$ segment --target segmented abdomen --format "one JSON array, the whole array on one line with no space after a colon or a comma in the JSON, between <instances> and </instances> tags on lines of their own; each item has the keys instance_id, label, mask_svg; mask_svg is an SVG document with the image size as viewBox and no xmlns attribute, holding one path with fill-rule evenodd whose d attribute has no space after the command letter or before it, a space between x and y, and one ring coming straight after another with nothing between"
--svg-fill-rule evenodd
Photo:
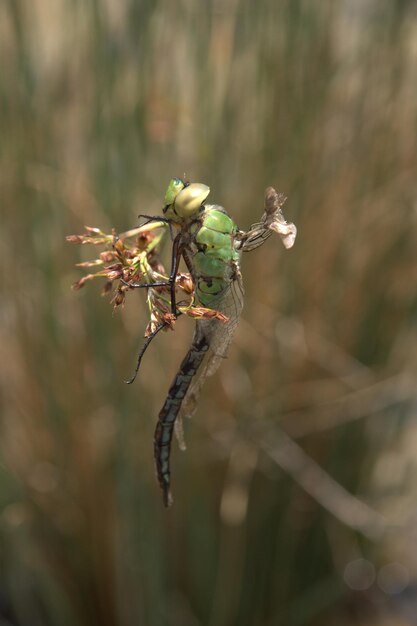
<instances>
[{"instance_id":1,"label":"segmented abdomen","mask_svg":"<svg viewBox=\"0 0 417 626\"><path fill-rule=\"evenodd\" d=\"M206 337L201 335L197 329L194 339L188 352L182 362L178 372L169 390L167 397L159 415L154 437L154 455L157 477L160 485L163 491L163 498L165 506L170 506L172 503L172 499L170 487L170 454L172 437L175 421L178 415L184 397L189 387L191 382L203 360L206 353L209 347Z\"/></svg>"}]
</instances>

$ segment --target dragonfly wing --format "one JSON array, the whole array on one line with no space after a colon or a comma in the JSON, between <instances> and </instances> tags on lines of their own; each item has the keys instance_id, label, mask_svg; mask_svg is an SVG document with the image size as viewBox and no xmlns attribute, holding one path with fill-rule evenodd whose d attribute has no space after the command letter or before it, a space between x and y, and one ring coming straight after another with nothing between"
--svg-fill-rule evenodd
<instances>
[{"instance_id":1,"label":"dragonfly wing","mask_svg":"<svg viewBox=\"0 0 417 626\"><path fill-rule=\"evenodd\" d=\"M202 319L197 322L198 332L202 334L206 339L210 349L205 360L205 364L203 370L198 378L191 385L184 399L182 407L182 413L190 418L195 411L197 400L206 378L214 374L226 356L238 324L243 306L244 298L244 292L242 280L239 269L237 269L236 277L227 288L211 306L216 310L227 316L228 322L222 322L216 319Z\"/></svg>"}]
</instances>

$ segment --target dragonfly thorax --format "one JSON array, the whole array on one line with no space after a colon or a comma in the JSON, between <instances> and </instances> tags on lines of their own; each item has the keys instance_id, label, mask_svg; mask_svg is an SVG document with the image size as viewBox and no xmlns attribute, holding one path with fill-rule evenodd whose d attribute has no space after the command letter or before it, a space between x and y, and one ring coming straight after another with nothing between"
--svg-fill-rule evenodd
<instances>
[{"instance_id":1,"label":"dragonfly thorax","mask_svg":"<svg viewBox=\"0 0 417 626\"><path fill-rule=\"evenodd\" d=\"M217 205L207 205L198 215L197 220L190 224L188 231L188 240L184 254L188 265L192 271L197 296L202 305L211 308L215 307L216 302L229 287L238 269L239 255L235 248L235 239L238 229L236 225L223 208Z\"/></svg>"}]
</instances>

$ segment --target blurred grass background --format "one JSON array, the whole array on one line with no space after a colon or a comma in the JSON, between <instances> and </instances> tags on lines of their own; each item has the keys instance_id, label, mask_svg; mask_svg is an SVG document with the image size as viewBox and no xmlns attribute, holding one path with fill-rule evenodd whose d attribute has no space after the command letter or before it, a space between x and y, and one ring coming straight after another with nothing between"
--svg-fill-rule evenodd
<instances>
[{"instance_id":1,"label":"blurred grass background","mask_svg":"<svg viewBox=\"0 0 417 626\"><path fill-rule=\"evenodd\" d=\"M251 626L416 624L417 611L416 494L416 219L417 10L412 0L264 0L209 0L205 2L156 0L9 0L0 4L0 162L2 281L1 331L0 625ZM129 389L122 382L131 372L146 320L142 294L132 294L125 310L115 316L95 285L74 294L69 285L82 274L73 265L92 256L92 251L64 244L65 235L82 232L84 224L121 231L136 225L138 212L158 213L168 180L182 174L212 186L211 199L224 205L243 229L260 217L265 186L272 185L290 197L284 213L300 230L294 249L286 253L277 237L242 260L247 304L229 359L205 388L196 417L186 425L187 453L173 447L174 508L165 512L154 476L151 444L156 417L193 331L190 319L180 319L175 332L158 337L147 354L138 382Z\"/></svg>"}]
</instances>

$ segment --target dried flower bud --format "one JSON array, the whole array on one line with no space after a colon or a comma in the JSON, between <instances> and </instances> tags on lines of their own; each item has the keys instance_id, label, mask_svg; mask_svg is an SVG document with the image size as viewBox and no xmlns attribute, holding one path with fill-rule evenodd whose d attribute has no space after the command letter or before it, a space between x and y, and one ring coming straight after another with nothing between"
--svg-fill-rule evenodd
<instances>
[{"instance_id":1,"label":"dried flower bud","mask_svg":"<svg viewBox=\"0 0 417 626\"><path fill-rule=\"evenodd\" d=\"M115 262L105 267L105 270L118 270L122 271L123 267L121 263L119 262Z\"/></svg>"},{"instance_id":2,"label":"dried flower bud","mask_svg":"<svg viewBox=\"0 0 417 626\"><path fill-rule=\"evenodd\" d=\"M89 279L90 280L95 277L94 276L93 274L89 274L89 275L83 277L74 283L72 285L72 289L77 290L81 289Z\"/></svg>"},{"instance_id":3,"label":"dried flower bud","mask_svg":"<svg viewBox=\"0 0 417 626\"><path fill-rule=\"evenodd\" d=\"M81 244L85 243L85 237L84 237L80 235L69 235L67 236L66 237L66 241L76 244Z\"/></svg>"},{"instance_id":4,"label":"dried flower bud","mask_svg":"<svg viewBox=\"0 0 417 626\"><path fill-rule=\"evenodd\" d=\"M200 319L201 318L210 319L214 318L220 320L218 321L226 322L230 319L228 317L218 311L202 307L190 307L183 310L182 312L188 316L194 318Z\"/></svg>"},{"instance_id":5,"label":"dried flower bud","mask_svg":"<svg viewBox=\"0 0 417 626\"><path fill-rule=\"evenodd\" d=\"M115 256L114 252L110 251L105 251L99 254L101 260L106 263L109 263L114 260Z\"/></svg>"},{"instance_id":6,"label":"dried flower bud","mask_svg":"<svg viewBox=\"0 0 417 626\"><path fill-rule=\"evenodd\" d=\"M179 274L177 277L176 281L178 285L184 292L188 294L192 294L194 291L194 285L191 276L188 274Z\"/></svg>"},{"instance_id":7,"label":"dried flower bud","mask_svg":"<svg viewBox=\"0 0 417 626\"><path fill-rule=\"evenodd\" d=\"M162 317L163 321L169 326L169 328L173 330L175 325L176 319L176 317L171 313L165 313Z\"/></svg>"},{"instance_id":8,"label":"dried flower bud","mask_svg":"<svg viewBox=\"0 0 417 626\"><path fill-rule=\"evenodd\" d=\"M88 261L75 264L77 265L75 266L85 268L92 267L103 264L102 263L102 261L97 259L98 260Z\"/></svg>"},{"instance_id":9,"label":"dried flower bud","mask_svg":"<svg viewBox=\"0 0 417 626\"><path fill-rule=\"evenodd\" d=\"M136 282L137 278L137 274L133 274L131 273L132 271L130 267L123 267L121 277L124 281L128 282L133 281L131 282Z\"/></svg>"},{"instance_id":10,"label":"dried flower bud","mask_svg":"<svg viewBox=\"0 0 417 626\"><path fill-rule=\"evenodd\" d=\"M214 318L219 320L220 321L225 323L229 321L229 318L225 315L219 311L211 310L212 311L206 313L203 317L210 318Z\"/></svg>"},{"instance_id":11,"label":"dried flower bud","mask_svg":"<svg viewBox=\"0 0 417 626\"><path fill-rule=\"evenodd\" d=\"M145 338L149 336L150 334L154 333L159 324L162 322L162 319L155 319L157 318L151 316L151 320L147 325L144 335ZM164 330L168 330L169 326L166 326Z\"/></svg>"},{"instance_id":12,"label":"dried flower bud","mask_svg":"<svg viewBox=\"0 0 417 626\"><path fill-rule=\"evenodd\" d=\"M155 233L152 231L148 232L145 232L140 234L137 238L137 246L139 250L143 250L152 242L155 237Z\"/></svg>"},{"instance_id":13,"label":"dried flower bud","mask_svg":"<svg viewBox=\"0 0 417 626\"><path fill-rule=\"evenodd\" d=\"M102 231L99 228L91 227L84 225L85 229L90 233L99 235L103 235Z\"/></svg>"},{"instance_id":14,"label":"dried flower bud","mask_svg":"<svg viewBox=\"0 0 417 626\"><path fill-rule=\"evenodd\" d=\"M122 255L124 252L125 248L124 243L121 239L117 239L114 243L113 246L116 251L119 255Z\"/></svg>"},{"instance_id":15,"label":"dried flower bud","mask_svg":"<svg viewBox=\"0 0 417 626\"><path fill-rule=\"evenodd\" d=\"M122 275L122 270L120 269L114 270L110 270L108 271L106 267L106 276L109 281L113 281L119 279Z\"/></svg>"},{"instance_id":16,"label":"dried flower bud","mask_svg":"<svg viewBox=\"0 0 417 626\"><path fill-rule=\"evenodd\" d=\"M112 300L112 303L114 303L114 308L116 308L122 305L124 305L126 296L124 292L120 290L117 290Z\"/></svg>"}]
</instances>

